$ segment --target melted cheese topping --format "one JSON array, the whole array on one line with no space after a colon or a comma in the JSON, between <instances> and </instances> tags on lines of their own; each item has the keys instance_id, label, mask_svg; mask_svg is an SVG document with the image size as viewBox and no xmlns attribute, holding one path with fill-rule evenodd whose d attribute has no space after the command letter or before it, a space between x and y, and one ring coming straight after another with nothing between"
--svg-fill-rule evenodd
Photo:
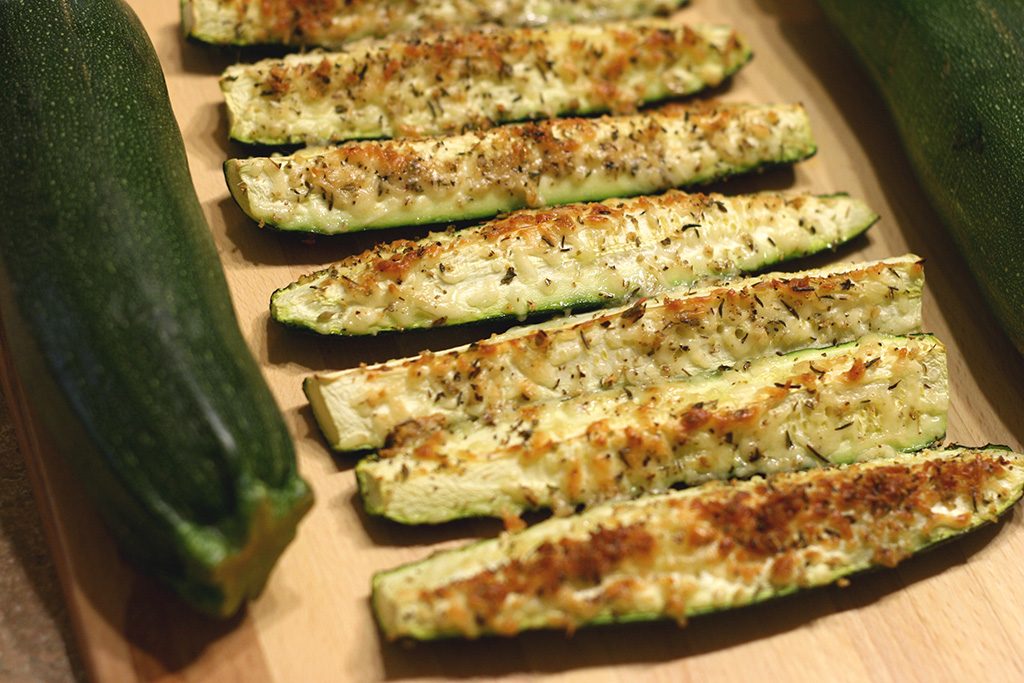
<instances>
[{"instance_id":1,"label":"melted cheese topping","mask_svg":"<svg viewBox=\"0 0 1024 683\"><path fill-rule=\"evenodd\" d=\"M688 94L719 84L748 60L751 52L731 28L718 26L691 27L654 19L632 22L523 29L481 28L388 40L358 42L337 53L307 53L229 67L221 78L234 140L263 144L318 143L348 139L452 134L502 123L577 113L633 111L642 103Z\"/></svg>"},{"instance_id":2,"label":"melted cheese topping","mask_svg":"<svg viewBox=\"0 0 1024 683\"><path fill-rule=\"evenodd\" d=\"M486 24L513 26L537 26L555 22L574 24L603 22L667 13L684 4L686 0L185 0L181 9L186 34L202 41L220 44L286 44L300 46L340 47L353 40L365 37L381 37L394 33Z\"/></svg>"},{"instance_id":3,"label":"melted cheese topping","mask_svg":"<svg viewBox=\"0 0 1024 683\"><path fill-rule=\"evenodd\" d=\"M806 112L798 105L701 104L692 106L674 105L634 116L542 121L445 138L353 143L336 148L304 150L290 156L228 160L225 168L230 190L244 211L257 221L283 229L328 233L490 216L513 209L652 193L673 187L697 184L771 164L795 162L816 152Z\"/></svg>"},{"instance_id":4,"label":"melted cheese topping","mask_svg":"<svg viewBox=\"0 0 1024 683\"><path fill-rule=\"evenodd\" d=\"M434 523L467 516L508 516L533 508L554 507L556 514L572 513L575 506L714 479L780 472L891 455L895 451L921 448L945 435L948 398L945 351L935 337L885 337L870 335L851 344L752 361L710 377L658 384L645 388L624 387L557 402L531 405L487 419L456 424L446 430L403 430L378 458L363 460L356 469L367 510L407 523Z\"/></svg>"},{"instance_id":5,"label":"melted cheese topping","mask_svg":"<svg viewBox=\"0 0 1024 683\"><path fill-rule=\"evenodd\" d=\"M589 623L674 618L682 624L688 616L744 605L835 580L873 566L892 566L921 549L996 519L1020 498L1024 484L1024 456L1000 449L967 450L959 448L899 456L894 459L741 482L713 483L693 489L595 508L580 515L543 522L522 532L480 542L375 576L372 601L377 620L388 638L432 638L454 635L473 637L488 633L508 635L532 628L574 628Z\"/></svg>"},{"instance_id":6,"label":"melted cheese topping","mask_svg":"<svg viewBox=\"0 0 1024 683\"><path fill-rule=\"evenodd\" d=\"M649 296L711 276L726 276L754 270L788 258L814 253L846 241L864 231L877 218L865 204L845 196L817 197L813 195L768 193L732 197L671 192L663 195L521 213L462 231L432 234L419 241L396 241L353 256L325 270L313 273L274 293L270 310L276 320L330 334L366 334L384 330L449 325L507 316L523 316L540 311L559 311L587 305L611 305L642 296Z\"/></svg>"},{"instance_id":7,"label":"melted cheese topping","mask_svg":"<svg viewBox=\"0 0 1024 683\"><path fill-rule=\"evenodd\" d=\"M340 451L384 446L386 435L406 421L428 419L448 425L520 407L529 402L559 400L622 385L643 386L673 378L700 374L756 357L848 342L872 332L901 335L920 331L924 268L917 257L909 256L882 261L787 274L777 273L691 291L675 292L610 311L558 319L539 325L519 328L468 346L344 371L313 375L303 384L319 424L331 446Z\"/></svg>"}]
</instances>

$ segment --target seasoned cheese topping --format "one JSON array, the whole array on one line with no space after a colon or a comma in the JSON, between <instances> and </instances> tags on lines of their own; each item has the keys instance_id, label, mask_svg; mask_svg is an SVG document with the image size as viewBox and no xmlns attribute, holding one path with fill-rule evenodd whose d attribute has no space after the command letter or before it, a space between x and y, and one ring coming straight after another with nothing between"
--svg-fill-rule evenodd
<instances>
[{"instance_id":1,"label":"seasoned cheese topping","mask_svg":"<svg viewBox=\"0 0 1024 683\"><path fill-rule=\"evenodd\" d=\"M718 195L690 195L673 191L663 195L523 212L458 232L434 233L419 241L398 240L353 256L325 270L313 273L274 293L270 311L276 320L327 334L370 334L385 330L448 325L585 306L612 305L713 276L730 276L764 267L779 261L824 250L853 238L874 222L876 215L862 203L845 196L767 193L729 197Z\"/></svg>"},{"instance_id":2,"label":"seasoned cheese topping","mask_svg":"<svg viewBox=\"0 0 1024 683\"><path fill-rule=\"evenodd\" d=\"M183 0L182 17L186 35L213 44L284 44L300 46L342 47L346 42L365 37L381 37L394 33L424 30L433 30L490 23L509 26L536 26L554 22L569 23L595 23L668 13L684 4L686 0Z\"/></svg>"},{"instance_id":3,"label":"seasoned cheese topping","mask_svg":"<svg viewBox=\"0 0 1024 683\"><path fill-rule=\"evenodd\" d=\"M225 170L231 192L243 210L258 222L284 229L329 233L491 216L510 210L649 193L686 185L695 185L767 165L793 162L813 154L816 150L805 109L798 105L699 104L690 106L673 105L635 116L556 120L510 126L445 138L351 143L337 148L304 150L290 156L228 160Z\"/></svg>"},{"instance_id":4,"label":"seasoned cheese topping","mask_svg":"<svg viewBox=\"0 0 1024 683\"><path fill-rule=\"evenodd\" d=\"M695 92L720 83L750 59L750 50L731 28L719 26L685 26L665 20L648 19L631 22L513 29L486 27L383 40L361 41L334 53L313 52L229 67L220 78L235 140L262 144L319 143L351 139L453 134L503 123L578 113L634 111L640 104Z\"/></svg>"},{"instance_id":5,"label":"seasoned cheese topping","mask_svg":"<svg viewBox=\"0 0 1024 683\"><path fill-rule=\"evenodd\" d=\"M1024 488L1024 456L992 447L979 450L957 448L899 456L893 459L740 482L710 483L694 489L598 507L573 517L548 520L526 530L439 554L375 576L372 602L379 625L389 639L406 637L426 639L448 636L511 635L527 629L558 628L570 631L585 624L672 618L683 624L688 616L745 605L833 581L873 566L891 567L920 550L994 520L1018 500Z\"/></svg>"},{"instance_id":6,"label":"seasoned cheese topping","mask_svg":"<svg viewBox=\"0 0 1024 683\"><path fill-rule=\"evenodd\" d=\"M700 374L756 357L848 342L872 332L901 335L920 331L924 266L915 255L869 263L851 264L789 274L776 273L698 289L678 291L602 313L574 316L520 328L468 346L344 371L312 375L303 385L328 444L339 451L382 447L388 433L403 422L430 418L445 425L517 408L528 402L559 400L622 385L643 386L673 378Z\"/></svg>"},{"instance_id":7,"label":"seasoned cheese topping","mask_svg":"<svg viewBox=\"0 0 1024 683\"><path fill-rule=\"evenodd\" d=\"M467 516L511 516L530 508L553 507L557 515L570 513L578 506L708 480L796 470L877 457L924 447L945 435L948 394L945 351L934 337L886 337L870 335L850 344L751 361L716 375L637 388L628 386L557 402L527 405L516 411L440 429L429 423L407 423L393 433L391 443L377 457L361 461L356 470L367 511L407 523L434 523Z\"/></svg>"}]
</instances>

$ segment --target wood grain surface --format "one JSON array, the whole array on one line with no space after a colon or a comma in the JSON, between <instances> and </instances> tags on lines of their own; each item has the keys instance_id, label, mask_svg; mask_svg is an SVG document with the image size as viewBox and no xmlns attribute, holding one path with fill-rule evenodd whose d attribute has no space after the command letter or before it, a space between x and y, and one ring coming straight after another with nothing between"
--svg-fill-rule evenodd
<instances>
[{"instance_id":1,"label":"wood grain surface","mask_svg":"<svg viewBox=\"0 0 1024 683\"><path fill-rule=\"evenodd\" d=\"M491 332L482 328L355 340L321 339L281 328L267 319L270 292L308 271L365 247L379 235L309 241L256 228L231 202L221 174L223 160L246 151L228 144L226 117L215 77L241 53L186 44L179 34L177 2L131 0L156 45L185 140L195 184L222 256L243 332L275 393L297 443L301 469L316 490L317 504L278 566L264 595L233 621L206 621L125 564L35 418L15 367L5 350L1 374L87 668L95 681L264 681L287 682L468 679L650 680L844 680L859 681L1024 680L1020 643L1024 641L1024 529L1020 509L1004 522L888 570L855 577L848 588L831 587L742 610L694 619L685 630L669 623L594 628L573 635L534 632L512 640L452 641L409 647L382 642L370 616L368 597L372 572L423 557L432 550L499 531L493 522L460 522L436 528L408 529L361 514L350 459L329 454L318 434L299 386L306 373L450 346ZM817 157L795 168L731 182L719 188L726 192L787 188L847 192L866 199L884 218L870 233L839 253L798 266L915 252L927 258L926 327L948 344L952 393L949 439L972 445L996 442L1020 449L1024 431L1024 363L993 321L964 265L921 194L880 101L835 32L829 29L811 0L696 0L679 18L734 23L756 50L754 62L714 96L736 101L802 101L808 107L820 147Z\"/></svg>"}]
</instances>

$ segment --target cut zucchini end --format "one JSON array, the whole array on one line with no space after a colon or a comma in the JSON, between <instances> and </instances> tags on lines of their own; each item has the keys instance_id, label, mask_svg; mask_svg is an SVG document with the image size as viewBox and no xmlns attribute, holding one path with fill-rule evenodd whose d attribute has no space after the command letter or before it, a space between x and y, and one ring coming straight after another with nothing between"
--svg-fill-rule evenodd
<instances>
[{"instance_id":1,"label":"cut zucchini end","mask_svg":"<svg viewBox=\"0 0 1024 683\"><path fill-rule=\"evenodd\" d=\"M258 222L263 222L260 218L254 215L253 208L249 199L247 188L241 176L241 169L242 165L239 159L229 159L224 162L222 168L226 184L233 199L243 213L250 218Z\"/></svg>"},{"instance_id":2,"label":"cut zucchini end","mask_svg":"<svg viewBox=\"0 0 1024 683\"><path fill-rule=\"evenodd\" d=\"M166 577L176 590L200 610L213 616L222 617L232 616L247 600L257 597L262 591L279 556L295 537L299 522L313 505L313 493L300 477L293 477L286 488L270 491L259 485L247 493L246 510L243 518L249 521L247 540L237 547L228 547L222 534L192 529L185 541L196 549L195 555L208 557L212 560L208 566L189 566L187 578Z\"/></svg>"},{"instance_id":3,"label":"cut zucchini end","mask_svg":"<svg viewBox=\"0 0 1024 683\"><path fill-rule=\"evenodd\" d=\"M363 504L364 510L368 515L379 517L384 516L385 511L377 481L366 469L365 465L373 459L371 457L363 460L356 466L355 471L358 492Z\"/></svg>"},{"instance_id":4,"label":"cut zucchini end","mask_svg":"<svg viewBox=\"0 0 1024 683\"><path fill-rule=\"evenodd\" d=\"M345 443L331 415L331 411L324 397L322 383L316 375L306 377L302 384L303 392L311 407L317 425L332 451L339 452L365 450L365 448L348 448Z\"/></svg>"},{"instance_id":5,"label":"cut zucchini end","mask_svg":"<svg viewBox=\"0 0 1024 683\"><path fill-rule=\"evenodd\" d=\"M184 37L189 38L198 37L193 34L195 26L195 17L192 4L192 0L180 0L179 4L181 20L181 30Z\"/></svg>"}]
</instances>

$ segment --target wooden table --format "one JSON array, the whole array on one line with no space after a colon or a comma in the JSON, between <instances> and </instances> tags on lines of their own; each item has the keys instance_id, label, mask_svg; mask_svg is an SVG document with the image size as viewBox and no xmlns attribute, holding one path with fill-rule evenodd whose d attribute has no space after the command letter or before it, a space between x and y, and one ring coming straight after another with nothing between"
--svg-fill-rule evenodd
<instances>
[{"instance_id":1,"label":"wooden table","mask_svg":"<svg viewBox=\"0 0 1024 683\"><path fill-rule=\"evenodd\" d=\"M207 622L126 566L37 424L9 358L3 358L5 387L86 664L95 681L360 681L405 679L557 677L572 680L1023 680L1019 648L1024 639L1024 530L1019 511L1007 521L887 571L856 577L849 588L829 588L743 610L696 619L685 630L668 623L589 629L568 638L558 633L529 634L513 640L439 643L408 648L381 642L368 610L369 578L374 571L424 556L434 547L498 531L492 523L458 523L434 529L404 529L361 514L349 459L330 455L319 438L299 385L310 370L340 368L467 340L479 330L395 336L366 341L324 340L293 333L267 321L267 301L272 290L305 272L368 245L368 238L321 240L314 244L255 228L229 199L220 171L224 158L245 152L228 144L225 116L215 77L236 55L183 43L179 34L176 3L132 0L159 51L201 201L220 249L243 330L282 407L298 446L301 470L315 488L318 503L278 567L265 594L242 616L226 623ZM962 262L921 194L878 96L810 0L699 0L681 16L735 23L755 47L756 59L719 95L727 100L802 101L808 106L820 145L818 156L794 169L728 183L725 192L772 188L803 188L823 192L842 190L866 199L883 217L881 225L835 258L875 258L913 251L927 258L926 326L948 344L953 395L949 438L971 444L1002 442L1020 449L1024 431L1024 364L993 321Z\"/></svg>"}]
</instances>

